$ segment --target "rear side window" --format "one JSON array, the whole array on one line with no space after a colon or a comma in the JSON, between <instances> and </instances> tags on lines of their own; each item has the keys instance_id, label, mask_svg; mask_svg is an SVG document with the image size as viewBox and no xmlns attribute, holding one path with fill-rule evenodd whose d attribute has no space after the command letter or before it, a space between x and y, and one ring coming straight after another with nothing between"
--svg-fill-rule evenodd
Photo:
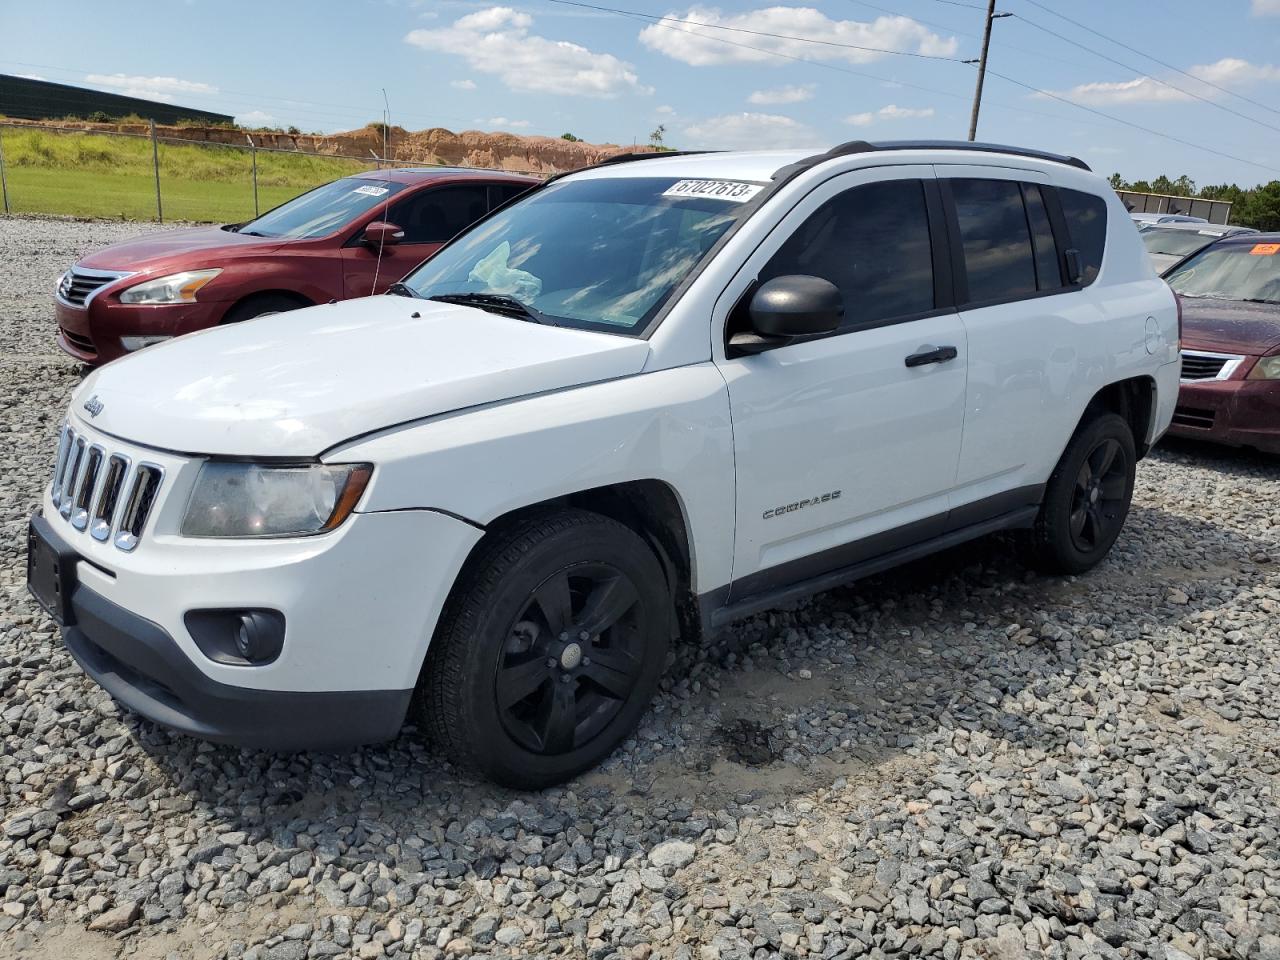
<instances>
[{"instance_id":1,"label":"rear side window","mask_svg":"<svg viewBox=\"0 0 1280 960\"><path fill-rule=\"evenodd\" d=\"M968 284L968 301L977 302L1016 299L1036 292L1036 262L1020 185L1009 180L956 179L951 182Z\"/></svg>"},{"instance_id":2,"label":"rear side window","mask_svg":"<svg viewBox=\"0 0 1280 960\"><path fill-rule=\"evenodd\" d=\"M490 185L489 189L490 209L499 207L515 197L528 191L531 187L526 184L502 184L500 185Z\"/></svg>"},{"instance_id":3,"label":"rear side window","mask_svg":"<svg viewBox=\"0 0 1280 960\"><path fill-rule=\"evenodd\" d=\"M1081 284L1087 285L1095 281L1103 261L1107 218L1106 202L1096 195L1059 187L1058 193L1072 248L1076 250L1080 260L1082 275Z\"/></svg>"},{"instance_id":4,"label":"rear side window","mask_svg":"<svg viewBox=\"0 0 1280 960\"><path fill-rule=\"evenodd\" d=\"M1064 287L1059 256L1053 235L1051 225L1039 185L1023 183L1022 187L1028 224L1030 228L1035 256L1037 286L1041 291L1057 289Z\"/></svg>"},{"instance_id":5,"label":"rear side window","mask_svg":"<svg viewBox=\"0 0 1280 960\"><path fill-rule=\"evenodd\" d=\"M761 283L779 276L798 274L817 276L832 282L842 293L846 310L842 332L931 311L935 305L931 239L923 184L917 180L894 180L854 187L830 199L815 211L786 241L760 273Z\"/></svg>"}]
</instances>

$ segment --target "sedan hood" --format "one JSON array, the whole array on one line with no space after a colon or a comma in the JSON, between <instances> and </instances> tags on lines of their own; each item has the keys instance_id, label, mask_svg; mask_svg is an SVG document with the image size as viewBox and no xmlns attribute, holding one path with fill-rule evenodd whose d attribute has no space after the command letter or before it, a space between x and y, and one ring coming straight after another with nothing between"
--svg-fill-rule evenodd
<instances>
[{"instance_id":1,"label":"sedan hood","mask_svg":"<svg viewBox=\"0 0 1280 960\"><path fill-rule=\"evenodd\" d=\"M537 324L465 307L392 296L380 296L303 309L191 334L106 365L88 377L73 399L73 413L87 421L88 402L96 396L92 426L129 441L172 451L210 455L312 457L344 440L394 425L465 408L640 373L650 352L646 340Z\"/></svg>"},{"instance_id":2,"label":"sedan hood","mask_svg":"<svg viewBox=\"0 0 1280 960\"><path fill-rule=\"evenodd\" d=\"M141 272L160 265L175 257L196 253L205 253L216 256L232 253L238 256L254 253L265 253L280 247L281 239L250 236L216 227L207 226L149 234L115 244L90 254L78 261L78 265L92 269L134 272ZM193 268L185 265L182 269Z\"/></svg>"},{"instance_id":3,"label":"sedan hood","mask_svg":"<svg viewBox=\"0 0 1280 960\"><path fill-rule=\"evenodd\" d=\"M1280 345L1280 304L1267 304L1204 298L1180 297L1183 311L1183 346L1192 349L1257 356L1266 354Z\"/></svg>"}]
</instances>

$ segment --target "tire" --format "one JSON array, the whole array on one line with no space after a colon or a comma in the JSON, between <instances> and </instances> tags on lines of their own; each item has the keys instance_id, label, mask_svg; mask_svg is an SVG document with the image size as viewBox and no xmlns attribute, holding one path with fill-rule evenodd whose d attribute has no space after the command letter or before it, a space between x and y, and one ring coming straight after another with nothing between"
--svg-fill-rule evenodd
<instances>
[{"instance_id":1,"label":"tire","mask_svg":"<svg viewBox=\"0 0 1280 960\"><path fill-rule=\"evenodd\" d=\"M585 511L571 510L534 518L484 540L466 566L447 604L429 651L414 708L419 723L456 765L508 786L533 790L560 782L601 762L633 731L656 690L664 666L673 620L673 604L663 571L652 549L640 536L616 521Z\"/></svg>"},{"instance_id":2,"label":"tire","mask_svg":"<svg viewBox=\"0 0 1280 960\"><path fill-rule=\"evenodd\" d=\"M1093 568L1107 555L1123 527L1131 503L1137 458L1132 430L1125 418L1108 412L1082 425L1072 438L1049 479L1038 517L1024 542L1028 562L1041 573L1080 574Z\"/></svg>"},{"instance_id":3,"label":"tire","mask_svg":"<svg viewBox=\"0 0 1280 960\"><path fill-rule=\"evenodd\" d=\"M222 319L221 324L237 323L265 316L301 308L307 304L288 296L276 294L265 294L247 298L234 306Z\"/></svg>"}]
</instances>

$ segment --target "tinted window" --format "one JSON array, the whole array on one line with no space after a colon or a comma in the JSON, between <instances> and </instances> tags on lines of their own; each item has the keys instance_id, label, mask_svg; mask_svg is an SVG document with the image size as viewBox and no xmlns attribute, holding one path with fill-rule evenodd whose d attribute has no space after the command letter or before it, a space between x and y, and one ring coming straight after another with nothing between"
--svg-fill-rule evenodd
<instances>
[{"instance_id":1,"label":"tinted window","mask_svg":"<svg viewBox=\"0 0 1280 960\"><path fill-rule=\"evenodd\" d=\"M1057 289L1063 287L1062 274L1059 258L1050 223L1039 186L1032 184L1023 184L1023 193L1026 206L1027 221L1031 231L1035 257L1037 284L1040 290Z\"/></svg>"},{"instance_id":2,"label":"tinted window","mask_svg":"<svg viewBox=\"0 0 1280 960\"><path fill-rule=\"evenodd\" d=\"M1096 279L1103 260L1106 226L1106 203L1101 197L1078 191L1060 188L1058 192L1072 247L1077 250L1081 261L1082 283L1087 285Z\"/></svg>"},{"instance_id":3,"label":"tinted window","mask_svg":"<svg viewBox=\"0 0 1280 960\"><path fill-rule=\"evenodd\" d=\"M779 276L796 274L817 276L829 280L842 291L846 311L842 329L852 329L890 319L924 312L934 309L933 272L928 218L922 182L915 180L899 180L855 187L827 201L798 228L767 264L760 276L761 283Z\"/></svg>"},{"instance_id":4,"label":"tinted window","mask_svg":"<svg viewBox=\"0 0 1280 960\"><path fill-rule=\"evenodd\" d=\"M1019 183L1000 180L957 179L951 181L968 281L969 300L975 302L1008 299L1036 292L1035 260Z\"/></svg>"},{"instance_id":5,"label":"tinted window","mask_svg":"<svg viewBox=\"0 0 1280 960\"><path fill-rule=\"evenodd\" d=\"M490 210L500 206L530 189L530 185L521 184L491 185L489 189Z\"/></svg>"},{"instance_id":6,"label":"tinted window","mask_svg":"<svg viewBox=\"0 0 1280 960\"><path fill-rule=\"evenodd\" d=\"M448 240L488 212L487 184L448 186L426 190L402 201L392 207L389 220L405 230L404 243L440 243Z\"/></svg>"}]
</instances>

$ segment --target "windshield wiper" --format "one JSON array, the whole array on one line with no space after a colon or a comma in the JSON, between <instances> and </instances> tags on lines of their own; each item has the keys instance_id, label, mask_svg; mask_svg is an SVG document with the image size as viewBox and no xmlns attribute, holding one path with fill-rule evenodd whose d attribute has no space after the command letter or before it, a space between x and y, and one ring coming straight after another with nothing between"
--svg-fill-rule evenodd
<instances>
[{"instance_id":1,"label":"windshield wiper","mask_svg":"<svg viewBox=\"0 0 1280 960\"><path fill-rule=\"evenodd\" d=\"M1241 299L1242 302L1270 304L1275 304L1280 303L1280 300L1261 298L1254 298L1246 297Z\"/></svg>"},{"instance_id":2,"label":"windshield wiper","mask_svg":"<svg viewBox=\"0 0 1280 960\"><path fill-rule=\"evenodd\" d=\"M542 314L518 300L509 296L476 292L468 293L440 294L425 298L434 301L470 306L502 314L509 315L532 322L541 324L548 322Z\"/></svg>"},{"instance_id":3,"label":"windshield wiper","mask_svg":"<svg viewBox=\"0 0 1280 960\"><path fill-rule=\"evenodd\" d=\"M414 298L420 298L422 296L402 282L397 281L391 284L386 290L386 294Z\"/></svg>"}]
</instances>

